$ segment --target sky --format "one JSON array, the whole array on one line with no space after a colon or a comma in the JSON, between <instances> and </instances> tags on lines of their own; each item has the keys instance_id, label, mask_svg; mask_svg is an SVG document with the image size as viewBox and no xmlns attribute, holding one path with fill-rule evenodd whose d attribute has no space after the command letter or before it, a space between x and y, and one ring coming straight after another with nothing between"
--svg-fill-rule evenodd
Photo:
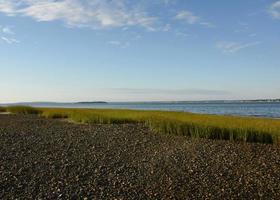
<instances>
[{"instance_id":1,"label":"sky","mask_svg":"<svg viewBox=\"0 0 280 200\"><path fill-rule=\"evenodd\" d=\"M0 0L0 103L39 101L73 102L78 101L172 101L195 100L218 100L280 98L280 0L236 0L232 1L218 0L105 0Z\"/></svg>"}]
</instances>

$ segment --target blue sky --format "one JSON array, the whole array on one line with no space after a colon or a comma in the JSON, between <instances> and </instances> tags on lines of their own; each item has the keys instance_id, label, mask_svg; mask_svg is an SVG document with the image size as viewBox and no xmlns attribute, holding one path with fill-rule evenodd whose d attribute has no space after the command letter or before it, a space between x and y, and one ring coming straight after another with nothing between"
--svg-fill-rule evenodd
<instances>
[{"instance_id":1,"label":"blue sky","mask_svg":"<svg viewBox=\"0 0 280 200\"><path fill-rule=\"evenodd\" d=\"M0 102L37 101L92 101L96 100L115 101L194 100L280 98L280 0L236 0L232 1L218 0L206 1L202 0L45 0L0 0Z\"/></svg>"}]
</instances>

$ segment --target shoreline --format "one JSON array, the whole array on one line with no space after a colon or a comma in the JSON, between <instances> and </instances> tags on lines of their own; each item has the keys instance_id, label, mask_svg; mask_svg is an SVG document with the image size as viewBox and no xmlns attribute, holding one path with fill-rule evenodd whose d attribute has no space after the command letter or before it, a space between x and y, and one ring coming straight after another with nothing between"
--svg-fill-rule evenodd
<instances>
[{"instance_id":1,"label":"shoreline","mask_svg":"<svg viewBox=\"0 0 280 200\"><path fill-rule=\"evenodd\" d=\"M87 103L63 102L58 103L54 102L30 102L10 104L6 104L5 106L29 106L39 108L76 109L120 109L124 110L128 109L142 111L140 110L153 111L160 111L181 112L201 114L209 114L221 116L251 117L257 118L280 119L280 102L274 101L240 101L209 101L169 102L115 102L97 103L93 103L87 104ZM275 112L271 112L271 108L275 110ZM258 105L255 110L254 105ZM257 108L261 105L262 108ZM268 106L273 104L273 107ZM203 109L207 108L206 111Z\"/></svg>"},{"instance_id":2,"label":"shoreline","mask_svg":"<svg viewBox=\"0 0 280 200\"><path fill-rule=\"evenodd\" d=\"M121 109L78 109L56 108L37 108L25 106L14 106L12 107L7 107L2 109L2 111L17 114L32 114L46 118L61 119L68 119L74 122L90 124L115 124L138 123L143 123L153 131L162 134L166 134L186 136L192 138L200 138L220 140L224 140L239 141L257 143L280 144L280 120L276 119L246 117L224 116L180 112L158 111L137 110Z\"/></svg>"}]
</instances>

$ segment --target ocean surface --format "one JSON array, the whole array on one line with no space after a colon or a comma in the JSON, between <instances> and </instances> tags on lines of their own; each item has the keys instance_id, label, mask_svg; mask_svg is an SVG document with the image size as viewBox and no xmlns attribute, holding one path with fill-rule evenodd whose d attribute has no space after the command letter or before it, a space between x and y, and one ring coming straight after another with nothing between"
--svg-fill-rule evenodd
<instances>
[{"instance_id":1,"label":"ocean surface","mask_svg":"<svg viewBox=\"0 0 280 200\"><path fill-rule=\"evenodd\" d=\"M39 107L53 107L76 108L103 108L124 109L147 110L156 110L175 111L179 111L196 113L211 114L223 115L246 116L259 117L276 118L280 118L280 102L253 102L246 103L242 102L204 102L170 103L148 102L144 103L29 103L28 105Z\"/></svg>"}]
</instances>

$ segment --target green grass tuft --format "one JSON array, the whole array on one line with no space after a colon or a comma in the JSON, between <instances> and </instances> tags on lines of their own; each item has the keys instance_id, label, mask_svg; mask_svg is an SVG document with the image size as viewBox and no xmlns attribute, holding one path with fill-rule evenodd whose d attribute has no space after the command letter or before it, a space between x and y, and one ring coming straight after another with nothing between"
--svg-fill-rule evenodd
<instances>
[{"instance_id":1,"label":"green grass tuft","mask_svg":"<svg viewBox=\"0 0 280 200\"><path fill-rule=\"evenodd\" d=\"M38 109L32 107L26 106L10 106L9 108L8 106L6 110L8 110L6 111L14 114L35 114L37 115L42 113L42 111Z\"/></svg>"}]
</instances>

